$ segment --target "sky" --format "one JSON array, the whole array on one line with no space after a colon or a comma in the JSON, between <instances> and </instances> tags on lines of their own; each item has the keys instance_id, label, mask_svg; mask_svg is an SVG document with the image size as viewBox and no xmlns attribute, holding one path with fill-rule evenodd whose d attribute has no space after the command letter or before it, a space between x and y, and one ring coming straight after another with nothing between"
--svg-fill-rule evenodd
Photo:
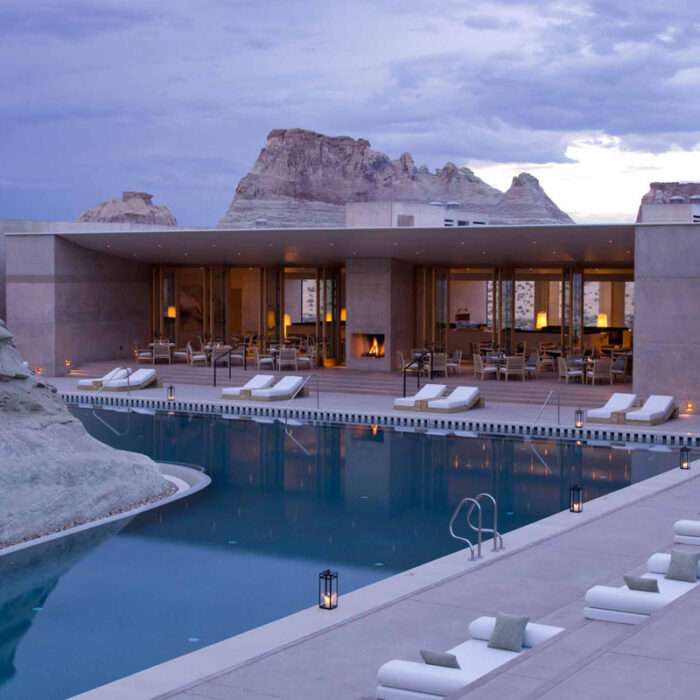
<instances>
[{"instance_id":1,"label":"sky","mask_svg":"<svg viewBox=\"0 0 700 700\"><path fill-rule=\"evenodd\" d=\"M394 158L409 150L418 164L434 169L452 160L503 190L523 169L535 175L555 202L579 221L634 221L639 201L651 181L700 179L700 4L697 0L481 1L424 0L0 0L0 218L75 219L81 211L128 190L145 190L171 209L181 225L215 225L230 203L238 180L250 170L271 129L296 127L369 140L374 148Z\"/></svg>"}]
</instances>

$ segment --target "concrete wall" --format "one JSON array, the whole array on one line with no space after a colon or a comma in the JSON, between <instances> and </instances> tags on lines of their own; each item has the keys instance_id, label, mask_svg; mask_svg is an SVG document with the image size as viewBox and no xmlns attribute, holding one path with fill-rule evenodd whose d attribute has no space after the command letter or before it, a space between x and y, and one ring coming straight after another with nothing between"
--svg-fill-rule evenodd
<instances>
[{"instance_id":1,"label":"concrete wall","mask_svg":"<svg viewBox=\"0 0 700 700\"><path fill-rule=\"evenodd\" d=\"M414 307L413 280L413 265L388 258L370 259L351 258L346 261L346 290L347 308L346 335L346 364L348 368L389 371L395 364L395 350L408 352L413 344L413 323ZM375 359L353 357L353 334L385 334L385 358Z\"/></svg>"},{"instance_id":2,"label":"concrete wall","mask_svg":"<svg viewBox=\"0 0 700 700\"><path fill-rule=\"evenodd\" d=\"M689 399L700 403L700 226L690 224L686 226L639 226L635 232L635 287L634 390L642 399L651 394L674 395L678 401Z\"/></svg>"},{"instance_id":3,"label":"concrete wall","mask_svg":"<svg viewBox=\"0 0 700 700\"><path fill-rule=\"evenodd\" d=\"M75 365L92 360L132 358L133 342L148 342L151 334L151 267L91 251L52 235L6 236L7 270L7 321L20 351L33 368L40 367L45 375L56 376L66 373L65 360Z\"/></svg>"}]
</instances>

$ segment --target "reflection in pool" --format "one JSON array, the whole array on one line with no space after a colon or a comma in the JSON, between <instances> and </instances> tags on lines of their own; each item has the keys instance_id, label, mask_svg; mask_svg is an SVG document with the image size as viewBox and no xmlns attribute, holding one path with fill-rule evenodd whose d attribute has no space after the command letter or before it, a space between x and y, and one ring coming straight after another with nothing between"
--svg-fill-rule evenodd
<instances>
[{"instance_id":1,"label":"reflection in pool","mask_svg":"<svg viewBox=\"0 0 700 700\"><path fill-rule=\"evenodd\" d=\"M68 538L0 560L0 699L63 698L258 626L315 603L318 572L328 567L339 571L341 604L343 593L460 549L448 534L446 523L460 498L486 491L495 494L501 508L500 526L506 532L568 507L569 485L580 482L588 500L672 467L678 459L667 451L630 450L563 442L527 442L513 439L430 435L354 426L294 426L291 440L281 424L183 415L100 412L109 429L87 409L73 409L93 435L116 447L140 451L158 460L203 465L212 477L213 485L188 498L137 516L114 538L116 529L98 528L91 537Z\"/></svg>"}]
</instances>

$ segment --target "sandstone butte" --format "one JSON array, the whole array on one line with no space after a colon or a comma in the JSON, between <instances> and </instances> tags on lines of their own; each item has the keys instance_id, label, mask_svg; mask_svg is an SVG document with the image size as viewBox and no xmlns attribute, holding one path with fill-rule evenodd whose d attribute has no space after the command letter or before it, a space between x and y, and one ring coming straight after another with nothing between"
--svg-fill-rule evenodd
<instances>
[{"instance_id":1,"label":"sandstone butte","mask_svg":"<svg viewBox=\"0 0 700 700\"><path fill-rule=\"evenodd\" d=\"M115 449L91 437L78 419L72 416L54 388L26 369L4 322L0 320L0 469L0 550L5 547L106 517L166 497L175 489L162 475L158 464L144 455Z\"/></svg>"},{"instance_id":2,"label":"sandstone butte","mask_svg":"<svg viewBox=\"0 0 700 700\"><path fill-rule=\"evenodd\" d=\"M122 199L110 199L101 203L97 206L86 210L77 217L77 222L125 223L150 224L168 226L177 226L177 221L168 208L162 205L156 205L152 203L153 195L145 192L122 192Z\"/></svg>"},{"instance_id":3,"label":"sandstone butte","mask_svg":"<svg viewBox=\"0 0 700 700\"><path fill-rule=\"evenodd\" d=\"M392 201L441 202L455 201L470 212L487 214L492 223L517 224L538 224L573 223L571 218L548 197L535 177L526 173L514 177L509 190L502 192L483 181L468 168L449 163L433 172L424 166L417 167L408 152L396 160L372 149L368 141L344 136L332 137L302 129L274 129L268 136L267 142L250 172L240 180L230 207L218 224L224 228L248 228L256 225L256 220L265 219L267 227L328 227L345 225L345 204L351 202Z\"/></svg>"},{"instance_id":4,"label":"sandstone butte","mask_svg":"<svg viewBox=\"0 0 700 700\"><path fill-rule=\"evenodd\" d=\"M700 182L689 182L651 182L649 191L643 195L638 212L636 221L640 223L642 211L641 206L647 204L666 204L671 203L671 197L682 196L687 201L693 196L700 196Z\"/></svg>"}]
</instances>

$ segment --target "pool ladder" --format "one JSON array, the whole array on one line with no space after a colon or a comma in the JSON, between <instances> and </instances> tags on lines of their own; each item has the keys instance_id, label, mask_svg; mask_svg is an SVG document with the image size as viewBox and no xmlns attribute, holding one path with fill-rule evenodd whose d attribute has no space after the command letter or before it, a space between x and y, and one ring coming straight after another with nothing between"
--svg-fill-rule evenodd
<instances>
[{"instance_id":1,"label":"pool ladder","mask_svg":"<svg viewBox=\"0 0 700 700\"><path fill-rule=\"evenodd\" d=\"M493 533L493 544L492 551L496 552L504 549L503 539L497 528L498 526L498 505L496 500L490 493L479 493L475 498L469 497L463 498L457 506L449 522L449 531L451 536L466 543L470 550L471 554L470 561L474 561L483 557L481 552L483 533ZM464 505L470 503L466 518L467 524L473 531L477 533L477 547L476 552L473 544L468 538L458 535L454 531L454 525L459 514ZM493 529L483 528L482 518L483 514L481 505L479 501L484 498L490 500L493 505ZM472 512L477 508L478 518L478 524L475 526L471 521Z\"/></svg>"}]
</instances>

